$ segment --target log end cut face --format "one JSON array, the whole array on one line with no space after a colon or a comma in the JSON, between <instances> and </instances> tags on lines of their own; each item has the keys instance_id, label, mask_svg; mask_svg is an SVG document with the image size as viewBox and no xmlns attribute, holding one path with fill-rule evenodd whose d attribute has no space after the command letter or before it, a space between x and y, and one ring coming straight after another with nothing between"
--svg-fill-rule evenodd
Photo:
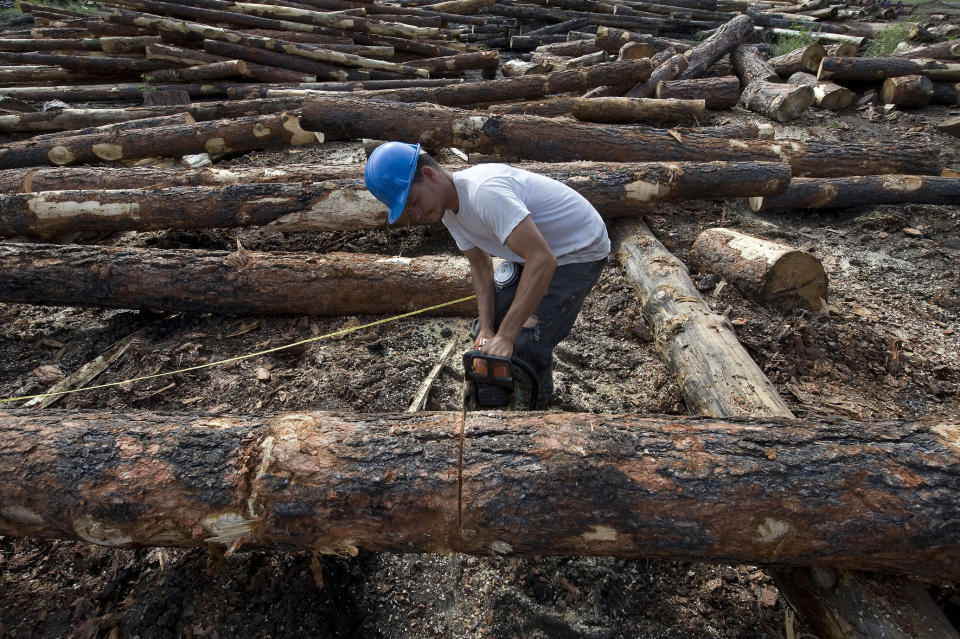
<instances>
[{"instance_id":1,"label":"log end cut face","mask_svg":"<svg viewBox=\"0 0 960 639\"><path fill-rule=\"evenodd\" d=\"M761 295L770 304L783 310L791 310L798 308L815 311L821 309L821 300L826 300L828 287L827 276L820 261L809 254L801 251L792 251L783 255L772 268Z\"/></svg>"}]
</instances>

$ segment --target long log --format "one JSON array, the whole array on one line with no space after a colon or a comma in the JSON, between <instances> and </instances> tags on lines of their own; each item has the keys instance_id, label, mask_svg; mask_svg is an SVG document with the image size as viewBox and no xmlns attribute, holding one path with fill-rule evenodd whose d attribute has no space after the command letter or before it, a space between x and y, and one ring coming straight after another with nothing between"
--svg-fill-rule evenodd
<instances>
[{"instance_id":1,"label":"long log","mask_svg":"<svg viewBox=\"0 0 960 639\"><path fill-rule=\"evenodd\" d=\"M719 275L731 283L741 292L766 306L785 312L800 308L817 312L827 298L828 283L826 274L820 261L809 253L793 247L743 234L728 228L710 228L701 232L692 245L690 254L693 265Z\"/></svg>"},{"instance_id":2,"label":"long log","mask_svg":"<svg viewBox=\"0 0 960 639\"><path fill-rule=\"evenodd\" d=\"M141 82L136 83L120 83L77 86L69 85L45 87L10 87L0 88L0 96L7 96L29 101L44 101L57 99L68 102L90 102L143 101L145 92L148 88ZM226 84L211 82L203 83L160 85L150 85L149 90L164 91L186 91L191 98L197 98L211 96L221 96L226 94Z\"/></svg>"},{"instance_id":3,"label":"long log","mask_svg":"<svg viewBox=\"0 0 960 639\"><path fill-rule=\"evenodd\" d=\"M298 56L221 41L206 39L203 43L204 50L208 53L213 55L236 58L265 65L296 71L314 76L318 79L342 81L365 80L371 77L369 72L332 65Z\"/></svg>"},{"instance_id":4,"label":"long log","mask_svg":"<svg viewBox=\"0 0 960 639\"><path fill-rule=\"evenodd\" d=\"M170 64L152 60L93 56L61 55L56 54L4 52L0 51L0 62L6 62L16 64L35 64L59 66L69 70L106 76L124 77L137 76L142 73L162 69L170 68Z\"/></svg>"},{"instance_id":5,"label":"long log","mask_svg":"<svg viewBox=\"0 0 960 639\"><path fill-rule=\"evenodd\" d=\"M383 138L424 143L431 147L456 147L463 150L544 161L569 161L586 160L635 162L648 161L789 161L795 176L827 177L856 174L894 173L939 174L941 162L935 149L914 144L898 146L839 145L794 141L728 140L704 135L690 134L678 140L666 132L653 129L574 123L533 116L511 115L482 116L476 112L433 105L359 100L347 97L311 97L304 102L303 125L312 130L321 131L331 139Z\"/></svg>"},{"instance_id":6,"label":"long log","mask_svg":"<svg viewBox=\"0 0 960 639\"><path fill-rule=\"evenodd\" d=\"M633 32L613 27L599 26L596 34L595 45L611 54L618 52L623 45L629 42L636 42L652 46L658 50L674 47L679 52L685 52L693 47L690 43L662 38L647 34Z\"/></svg>"},{"instance_id":7,"label":"long log","mask_svg":"<svg viewBox=\"0 0 960 639\"><path fill-rule=\"evenodd\" d=\"M35 65L25 65L0 66L0 83L18 85L53 82L90 82L99 80L102 76L89 74L82 74L57 66Z\"/></svg>"},{"instance_id":8,"label":"long log","mask_svg":"<svg viewBox=\"0 0 960 639\"><path fill-rule=\"evenodd\" d=\"M151 157L161 153L172 156L203 152L214 153L236 152L290 145L312 144L323 141L322 136L301 128L299 118L290 114L281 114L213 121L194 124L103 134L95 134L10 144L0 149L0 169L54 164L60 166L69 164Z\"/></svg>"},{"instance_id":9,"label":"long log","mask_svg":"<svg viewBox=\"0 0 960 639\"><path fill-rule=\"evenodd\" d=\"M733 18L716 30L716 32L704 41L685 53L689 66L680 74L679 79L691 79L700 77L719 60L741 44L753 31L754 21L744 13Z\"/></svg>"},{"instance_id":10,"label":"long log","mask_svg":"<svg viewBox=\"0 0 960 639\"><path fill-rule=\"evenodd\" d=\"M150 187L100 190L61 190L0 195L0 236L52 237L75 231L113 232L117 231L269 225L270 230L345 230L387 226L386 208L367 191L355 168L305 166L288 169L202 170L187 172L118 170L125 182ZM790 179L789 167L781 163L715 163L624 164L592 163L516 165L566 183L588 199L604 217L635 216L662 200L758 196L784 192ZM26 174L21 184L33 188L36 174ZM329 175L330 180L295 183L296 178L320 180ZM39 178L45 182L64 170ZM268 178L264 184L248 181Z\"/></svg>"},{"instance_id":11,"label":"long log","mask_svg":"<svg viewBox=\"0 0 960 639\"><path fill-rule=\"evenodd\" d=\"M956 106L960 105L960 82L953 83L945 82L935 82L933 85L933 95L932 102L938 104L945 104L951 106Z\"/></svg>"},{"instance_id":12,"label":"long log","mask_svg":"<svg viewBox=\"0 0 960 639\"><path fill-rule=\"evenodd\" d=\"M57 139L69 136L75 136L95 134L105 134L120 131L189 124L197 122L189 113L184 112L175 114L123 121L100 126L62 132L39 134L31 138L32 142Z\"/></svg>"},{"instance_id":13,"label":"long log","mask_svg":"<svg viewBox=\"0 0 960 639\"><path fill-rule=\"evenodd\" d=\"M814 102L819 107L830 110L841 110L847 107L852 103L854 95L851 90L828 81L818 81L814 75L800 71L793 74L787 80L789 84L810 86L813 90Z\"/></svg>"},{"instance_id":14,"label":"long log","mask_svg":"<svg viewBox=\"0 0 960 639\"><path fill-rule=\"evenodd\" d=\"M753 211L765 211L785 209L803 209L846 208L882 204L920 203L927 204L955 204L960 201L960 178L950 177L902 175L884 175L837 178L794 178L786 191L779 195L751 197L750 202Z\"/></svg>"},{"instance_id":15,"label":"long log","mask_svg":"<svg viewBox=\"0 0 960 639\"><path fill-rule=\"evenodd\" d=\"M707 108L711 110L725 110L733 107L739 102L741 93L739 79L735 76L722 76L715 78L700 78L681 80L662 80L657 84L655 92L656 97L662 99L703 99Z\"/></svg>"},{"instance_id":16,"label":"long log","mask_svg":"<svg viewBox=\"0 0 960 639\"><path fill-rule=\"evenodd\" d=\"M668 418L564 413L411 413L360 415L306 412L261 416L223 415L208 417L170 413L50 410L40 413L17 409L0 412L0 534L76 539L108 547L234 545L241 548L284 548L353 555L361 548L377 551L536 555L598 555L877 569L948 579L958 576L956 516L957 422L946 418L872 423L830 420Z\"/></svg>"},{"instance_id":17,"label":"long log","mask_svg":"<svg viewBox=\"0 0 960 639\"><path fill-rule=\"evenodd\" d=\"M705 100L685 100L618 97L601 97L599 98L580 98L573 100L572 113L579 120L587 122L620 123L625 124L651 122L662 123L701 122L705 120Z\"/></svg>"},{"instance_id":18,"label":"long log","mask_svg":"<svg viewBox=\"0 0 960 639\"><path fill-rule=\"evenodd\" d=\"M745 87L740 97L740 103L749 110L762 114L778 122L784 122L798 117L814 103L814 90L811 86L786 84L756 80Z\"/></svg>"},{"instance_id":19,"label":"long log","mask_svg":"<svg viewBox=\"0 0 960 639\"><path fill-rule=\"evenodd\" d=\"M143 74L143 79L147 82L197 82L232 77L246 76L250 73L244 60L235 59L179 68L154 71Z\"/></svg>"},{"instance_id":20,"label":"long log","mask_svg":"<svg viewBox=\"0 0 960 639\"><path fill-rule=\"evenodd\" d=\"M159 43L150 43L145 48L146 56L150 59L170 61L178 64L191 66L226 61L230 57ZM309 82L318 79L315 74L264 64L255 61L247 60L244 66L248 75L259 82Z\"/></svg>"},{"instance_id":21,"label":"long log","mask_svg":"<svg viewBox=\"0 0 960 639\"><path fill-rule=\"evenodd\" d=\"M429 72L431 77L443 77L454 74L458 75L467 70L474 69L483 70L485 79L492 79L499 65L499 52L495 50L465 53L451 56L446 56L410 61L407 65L425 69Z\"/></svg>"},{"instance_id":22,"label":"long log","mask_svg":"<svg viewBox=\"0 0 960 639\"><path fill-rule=\"evenodd\" d=\"M779 76L776 70L770 65L756 46L750 45L740 45L731 52L731 64L743 87L747 86L758 79L768 82L779 82Z\"/></svg>"},{"instance_id":23,"label":"long log","mask_svg":"<svg viewBox=\"0 0 960 639\"><path fill-rule=\"evenodd\" d=\"M467 262L461 257L400 258L387 256L337 253L317 254L248 251L152 250L91 246L6 243L0 246L0 300L12 303L251 314L382 315L406 312L471 295ZM463 316L475 311L475 303L466 302L437 310L435 314Z\"/></svg>"},{"instance_id":24,"label":"long log","mask_svg":"<svg viewBox=\"0 0 960 639\"><path fill-rule=\"evenodd\" d=\"M868 82L882 80L894 77L912 75L922 75L936 81L960 81L960 63L950 63L933 60L914 60L888 56L886 57L870 57L846 58L826 57L821 61L817 76L821 80L842 80Z\"/></svg>"},{"instance_id":25,"label":"long log","mask_svg":"<svg viewBox=\"0 0 960 639\"><path fill-rule=\"evenodd\" d=\"M930 58L945 60L960 60L960 42L953 40L945 40L945 41L919 47L908 48L902 51L894 51L891 55L915 59Z\"/></svg>"}]
</instances>

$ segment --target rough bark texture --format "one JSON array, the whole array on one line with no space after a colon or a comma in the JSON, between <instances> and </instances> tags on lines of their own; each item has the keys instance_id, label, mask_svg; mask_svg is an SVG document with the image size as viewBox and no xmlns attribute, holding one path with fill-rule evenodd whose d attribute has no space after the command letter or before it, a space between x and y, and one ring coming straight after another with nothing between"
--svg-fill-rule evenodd
<instances>
[{"instance_id":1,"label":"rough bark texture","mask_svg":"<svg viewBox=\"0 0 960 639\"><path fill-rule=\"evenodd\" d=\"M132 169L118 169L119 179L151 187L103 190L70 190L0 195L0 236L20 235L50 237L73 231L112 231L269 225L274 231L303 230L323 231L386 227L387 209L368 192L360 176L305 183L288 183L302 178L319 180L326 176L358 174L355 168L314 166L285 169L252 169L235 171L212 169L173 173L164 186L163 178L171 173ZM790 181L789 167L781 163L714 163L626 164L592 163L516 165L566 183L588 199L605 218L637 215L660 200L757 196L781 193ZM100 176L81 175L86 182L105 180L102 170ZM21 176L34 189L36 175ZM44 177L48 181L64 174L62 169ZM281 183L246 183L259 178ZM170 186L169 181L205 186Z\"/></svg>"},{"instance_id":2,"label":"rough bark texture","mask_svg":"<svg viewBox=\"0 0 960 639\"><path fill-rule=\"evenodd\" d=\"M232 77L246 76L250 74L244 61L235 59L174 69L167 69L149 72L143 75L144 80L148 82L193 82Z\"/></svg>"},{"instance_id":3,"label":"rough bark texture","mask_svg":"<svg viewBox=\"0 0 960 639\"><path fill-rule=\"evenodd\" d=\"M197 121L187 112L182 113L130 120L94 127L60 132L35 134L30 140L38 142L45 140L51 140L60 139L71 136L77 136L95 134L107 134L112 132L127 131L157 127L192 124Z\"/></svg>"},{"instance_id":4,"label":"rough bark texture","mask_svg":"<svg viewBox=\"0 0 960 639\"><path fill-rule=\"evenodd\" d=\"M229 57L206 52L158 43L150 43L146 49L147 58L174 62L178 64L193 65L217 62L229 59ZM243 58L246 62L246 69L250 77L260 82L307 82L316 80L316 73L299 70L294 70ZM311 61L304 60L308 65ZM311 72L316 70L311 66Z\"/></svg>"},{"instance_id":5,"label":"rough bark texture","mask_svg":"<svg viewBox=\"0 0 960 639\"><path fill-rule=\"evenodd\" d=\"M691 258L694 265L723 277L743 293L764 305L786 312L799 308L818 312L827 296L827 276L820 261L811 254L789 246L746 235L727 228L710 228L700 233L691 248Z\"/></svg>"},{"instance_id":6,"label":"rough bark texture","mask_svg":"<svg viewBox=\"0 0 960 639\"><path fill-rule=\"evenodd\" d=\"M934 149L913 144L901 146L830 145L792 141L728 140L704 135L690 134L678 140L666 132L651 129L565 122L553 119L519 115L483 116L474 112L431 105L367 101L344 97L313 97L305 101L303 123L309 129L323 132L331 139L387 138L410 142L421 142L432 148L451 146L467 151L546 161L693 161L716 160L743 161L789 161L794 175L822 177L857 174L900 173L937 174L941 167L938 153Z\"/></svg>"},{"instance_id":7,"label":"rough bark texture","mask_svg":"<svg viewBox=\"0 0 960 639\"><path fill-rule=\"evenodd\" d=\"M4 52L0 51L0 61L15 64L36 64L58 66L69 70L109 77L120 77L125 78L136 77L145 72L169 68L171 64L145 59L61 55L53 54Z\"/></svg>"},{"instance_id":8,"label":"rough bark texture","mask_svg":"<svg viewBox=\"0 0 960 639\"><path fill-rule=\"evenodd\" d=\"M740 98L741 104L750 110L764 115L778 122L784 122L796 118L809 108L814 101L814 88L804 85L796 85L775 83L762 80L757 80L745 87Z\"/></svg>"},{"instance_id":9,"label":"rough bark texture","mask_svg":"<svg viewBox=\"0 0 960 639\"><path fill-rule=\"evenodd\" d=\"M776 70L769 64L756 46L752 45L740 45L731 52L731 63L736 74L740 79L741 85L745 87L757 80L763 80L769 82L779 82L779 76Z\"/></svg>"},{"instance_id":10,"label":"rough bark texture","mask_svg":"<svg viewBox=\"0 0 960 639\"><path fill-rule=\"evenodd\" d=\"M679 52L684 52L692 48L689 43L661 38L654 36L606 26L598 26L595 42L596 46L612 54L617 52L626 42L636 42L652 46L659 50L674 47Z\"/></svg>"},{"instance_id":11,"label":"rough bark texture","mask_svg":"<svg viewBox=\"0 0 960 639\"><path fill-rule=\"evenodd\" d=\"M719 28L707 39L690 50L685 54L689 65L680 75L680 79L690 79L702 76L711 66L738 46L748 37L752 34L754 22L748 15L740 14L730 20Z\"/></svg>"},{"instance_id":12,"label":"rough bark texture","mask_svg":"<svg viewBox=\"0 0 960 639\"><path fill-rule=\"evenodd\" d=\"M382 315L406 312L471 295L467 262L461 258L422 257L406 258L372 255L331 253L323 255L273 252L121 249L101 246L10 244L0 245L0 301L20 303L253 314L353 315L362 314ZM475 311L475 304L468 302L436 311L448 315L465 315Z\"/></svg>"},{"instance_id":13,"label":"rough bark texture","mask_svg":"<svg viewBox=\"0 0 960 639\"><path fill-rule=\"evenodd\" d=\"M810 178L794 178L785 192L779 195L750 198L752 210L761 211L792 208L799 209L844 208L881 204L919 203L934 204L955 204L960 201L960 179L951 177L900 175L883 175L824 179Z\"/></svg>"},{"instance_id":14,"label":"rough bark texture","mask_svg":"<svg viewBox=\"0 0 960 639\"><path fill-rule=\"evenodd\" d=\"M451 75L461 75L463 71L473 69L480 69L484 71L484 77L491 80L499 65L499 52L495 50L490 50L447 56L410 61L407 65L425 69L429 72L431 77L445 77Z\"/></svg>"},{"instance_id":15,"label":"rough bark texture","mask_svg":"<svg viewBox=\"0 0 960 639\"><path fill-rule=\"evenodd\" d=\"M915 59L930 58L945 60L960 60L960 42L954 39L919 47L908 48L902 51L895 50L891 55Z\"/></svg>"},{"instance_id":16,"label":"rough bark texture","mask_svg":"<svg viewBox=\"0 0 960 639\"><path fill-rule=\"evenodd\" d=\"M960 82L953 83L947 82L935 82L933 85L934 94L931 101L938 104L944 104L952 106L960 105Z\"/></svg>"},{"instance_id":17,"label":"rough bark texture","mask_svg":"<svg viewBox=\"0 0 960 639\"><path fill-rule=\"evenodd\" d=\"M301 129L298 116L282 114L213 121L195 124L82 136L10 144L0 150L0 169L54 164L60 165L150 157L162 153L171 156L202 152L217 153L253 150L280 146L310 144L320 141L315 133Z\"/></svg>"},{"instance_id":18,"label":"rough bark texture","mask_svg":"<svg viewBox=\"0 0 960 639\"><path fill-rule=\"evenodd\" d=\"M887 78L882 84L880 94L882 101L887 104L892 104L901 108L913 108L925 106L931 102L934 94L933 84L928 77L920 75L910 75Z\"/></svg>"},{"instance_id":19,"label":"rough bark texture","mask_svg":"<svg viewBox=\"0 0 960 639\"><path fill-rule=\"evenodd\" d=\"M236 544L242 547L292 548L353 555L358 549L489 554L603 555L883 569L949 579L958 577L957 563L949 560L957 551L958 423L944 419L869 424L841 420L649 418L584 414L443 413L353 416L327 413L292 413L262 417L9 410L0 415L1 533L70 538L108 546Z\"/></svg>"},{"instance_id":20,"label":"rough bark texture","mask_svg":"<svg viewBox=\"0 0 960 639\"><path fill-rule=\"evenodd\" d=\"M819 44L814 44L799 48L780 56L774 57L768 60L768 64L782 77L788 77L797 72L817 73L820 63L826 55L824 47Z\"/></svg>"},{"instance_id":21,"label":"rough bark texture","mask_svg":"<svg viewBox=\"0 0 960 639\"><path fill-rule=\"evenodd\" d=\"M934 80L960 82L960 64L942 62L934 60L914 60L888 56L889 57L872 57L848 58L825 57L821 61L817 77L821 80L841 80L871 82L893 77L912 75L922 75Z\"/></svg>"},{"instance_id":22,"label":"rough bark texture","mask_svg":"<svg viewBox=\"0 0 960 639\"><path fill-rule=\"evenodd\" d=\"M623 95L626 97L643 98L650 98L655 96L657 87L659 82L672 80L678 77L682 71L686 68L687 64L686 58L681 54L678 53L673 55L654 68L649 79L643 82L637 84ZM669 50L676 50L671 47Z\"/></svg>"},{"instance_id":23,"label":"rough bark texture","mask_svg":"<svg viewBox=\"0 0 960 639\"><path fill-rule=\"evenodd\" d=\"M57 99L67 102L95 102L140 101L145 99L146 88L142 82L126 82L109 84L76 86L66 85L47 87L9 87L0 89L0 95L31 101L44 101ZM222 96L226 94L226 85L219 83L202 83L159 85L152 85L149 91L184 91L192 98L212 96Z\"/></svg>"},{"instance_id":24,"label":"rough bark texture","mask_svg":"<svg viewBox=\"0 0 960 639\"><path fill-rule=\"evenodd\" d=\"M272 67L295 71L312 76L316 79L321 79L341 81L362 80L370 78L370 74L366 71L341 67L298 56L285 54L227 42L206 39L203 44L204 49L207 53L219 56L236 58Z\"/></svg>"},{"instance_id":25,"label":"rough bark texture","mask_svg":"<svg viewBox=\"0 0 960 639\"><path fill-rule=\"evenodd\" d=\"M788 79L788 83L794 85L805 85L813 88L814 102L818 107L830 110L841 110L847 107L852 103L854 94L851 90L828 81L824 82L818 81L814 75L802 71L792 74Z\"/></svg>"},{"instance_id":26,"label":"rough bark texture","mask_svg":"<svg viewBox=\"0 0 960 639\"><path fill-rule=\"evenodd\" d=\"M621 97L603 97L599 98L580 98L573 101L572 114L579 120L588 122L619 123L625 124L650 122L661 123L700 122L705 121L705 100L656 99Z\"/></svg>"},{"instance_id":27,"label":"rough bark texture","mask_svg":"<svg viewBox=\"0 0 960 639\"><path fill-rule=\"evenodd\" d=\"M713 110L723 110L731 108L737 104L740 98L740 81L734 76L724 76L716 78L700 78L684 80L672 80L659 82L656 88L656 97L663 99L669 98L676 99L705 99L706 108Z\"/></svg>"}]
</instances>

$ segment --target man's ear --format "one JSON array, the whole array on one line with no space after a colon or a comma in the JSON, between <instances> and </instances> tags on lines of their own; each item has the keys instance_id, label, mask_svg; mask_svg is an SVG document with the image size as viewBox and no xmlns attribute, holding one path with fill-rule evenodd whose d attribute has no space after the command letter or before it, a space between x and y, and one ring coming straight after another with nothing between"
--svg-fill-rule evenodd
<instances>
[{"instance_id":1,"label":"man's ear","mask_svg":"<svg viewBox=\"0 0 960 639\"><path fill-rule=\"evenodd\" d=\"M420 169L420 173L427 179L432 182L437 182L439 176L437 171L433 168L429 166L425 166Z\"/></svg>"}]
</instances>

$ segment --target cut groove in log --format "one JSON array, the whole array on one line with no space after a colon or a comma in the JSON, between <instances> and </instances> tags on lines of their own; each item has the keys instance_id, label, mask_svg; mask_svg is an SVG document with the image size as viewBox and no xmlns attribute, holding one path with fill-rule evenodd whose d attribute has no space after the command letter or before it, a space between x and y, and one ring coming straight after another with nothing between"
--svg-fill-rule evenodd
<instances>
[{"instance_id":1,"label":"cut groove in log","mask_svg":"<svg viewBox=\"0 0 960 639\"><path fill-rule=\"evenodd\" d=\"M785 192L779 195L750 197L750 206L755 211L786 209L848 208L880 204L922 203L927 204L955 204L960 201L960 179L951 177L901 175L884 175L837 178L794 178Z\"/></svg>"},{"instance_id":2,"label":"cut groove in log","mask_svg":"<svg viewBox=\"0 0 960 639\"><path fill-rule=\"evenodd\" d=\"M820 261L809 253L781 244L746 235L727 228L712 228L702 231L692 245L690 254L693 264L704 270L720 275L744 294L767 306L786 312L799 308L818 312L827 297L827 276Z\"/></svg>"}]
</instances>

